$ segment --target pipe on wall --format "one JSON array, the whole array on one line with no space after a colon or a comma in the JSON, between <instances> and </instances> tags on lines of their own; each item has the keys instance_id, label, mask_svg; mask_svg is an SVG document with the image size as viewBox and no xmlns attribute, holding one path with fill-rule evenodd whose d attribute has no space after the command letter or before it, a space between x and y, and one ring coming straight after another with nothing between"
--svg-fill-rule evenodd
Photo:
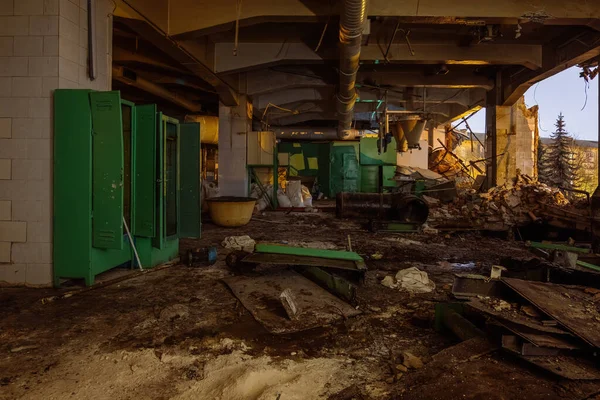
<instances>
[{"instance_id":1,"label":"pipe on wall","mask_svg":"<svg viewBox=\"0 0 600 400\"><path fill-rule=\"evenodd\" d=\"M339 140L338 131L336 128L324 127L298 127L276 126L271 126L270 130L274 132L277 139L302 140ZM353 129L349 129L346 133L345 140L353 140L358 139L366 134L365 131Z\"/></svg>"},{"instance_id":2,"label":"pipe on wall","mask_svg":"<svg viewBox=\"0 0 600 400\"><path fill-rule=\"evenodd\" d=\"M355 87L357 74L359 67L361 45L363 29L367 16L367 0L345 0L340 17L339 41L340 45L339 88L336 98L336 110L338 114L338 130L337 134L339 139L347 139L348 133L351 127L357 95Z\"/></svg>"}]
</instances>

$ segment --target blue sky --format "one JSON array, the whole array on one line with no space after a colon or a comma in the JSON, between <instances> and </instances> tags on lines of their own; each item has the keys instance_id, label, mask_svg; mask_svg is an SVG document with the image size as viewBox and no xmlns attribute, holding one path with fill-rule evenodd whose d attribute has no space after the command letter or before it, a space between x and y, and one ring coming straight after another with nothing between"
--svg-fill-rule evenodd
<instances>
[{"instance_id":1,"label":"blue sky","mask_svg":"<svg viewBox=\"0 0 600 400\"><path fill-rule=\"evenodd\" d=\"M598 77L591 81L587 91L587 104L581 111L586 99L584 81L579 75L580 69L577 67L573 67L551 77L531 87L525 95L525 101L528 107L539 104L539 113L540 135L547 138L554 129L555 120L561 111L564 115L567 129L576 139L597 140L598 134ZM485 110L482 110L469 119L469 123L474 132L485 132Z\"/></svg>"}]
</instances>

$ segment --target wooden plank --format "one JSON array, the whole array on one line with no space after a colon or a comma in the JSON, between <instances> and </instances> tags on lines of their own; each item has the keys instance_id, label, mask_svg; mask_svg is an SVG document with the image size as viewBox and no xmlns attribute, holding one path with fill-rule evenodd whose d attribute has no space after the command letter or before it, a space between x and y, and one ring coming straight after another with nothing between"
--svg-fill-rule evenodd
<instances>
[{"instance_id":1,"label":"wooden plank","mask_svg":"<svg viewBox=\"0 0 600 400\"><path fill-rule=\"evenodd\" d=\"M286 265L311 266L340 269L354 271L359 271L363 272L366 269L362 263L353 261L328 259L317 257L292 255L288 254L256 253L252 253L244 258L244 262L256 263L257 264Z\"/></svg>"},{"instance_id":2,"label":"wooden plank","mask_svg":"<svg viewBox=\"0 0 600 400\"><path fill-rule=\"evenodd\" d=\"M302 256L309 256L330 259L354 261L363 261L363 258L354 252L321 249L309 248L304 248L281 245L265 244L257 244L255 251L259 253L284 254Z\"/></svg>"},{"instance_id":3,"label":"wooden plank","mask_svg":"<svg viewBox=\"0 0 600 400\"><path fill-rule=\"evenodd\" d=\"M554 319L568 330L594 347L600 347L600 314L590 295L586 294L581 287L521 280L512 278L503 278L502 281L519 294L532 303L543 312Z\"/></svg>"}]
</instances>

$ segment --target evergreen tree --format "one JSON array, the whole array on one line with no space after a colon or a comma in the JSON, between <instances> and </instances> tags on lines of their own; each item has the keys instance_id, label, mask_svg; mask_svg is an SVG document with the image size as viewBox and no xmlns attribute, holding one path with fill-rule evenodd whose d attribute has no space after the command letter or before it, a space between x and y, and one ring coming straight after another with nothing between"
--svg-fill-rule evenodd
<instances>
[{"instance_id":1,"label":"evergreen tree","mask_svg":"<svg viewBox=\"0 0 600 400\"><path fill-rule=\"evenodd\" d=\"M548 145L543 156L543 171L541 174L543 178L543 182L554 187L568 189L576 189L578 185L578 173L579 165L578 158L572 147L573 143L573 139L570 134L566 131L564 116L560 113L555 124L556 130L551 135L552 143Z\"/></svg>"},{"instance_id":2,"label":"evergreen tree","mask_svg":"<svg viewBox=\"0 0 600 400\"><path fill-rule=\"evenodd\" d=\"M542 183L548 184L548 167L547 156L546 151L547 153L546 147L543 146L541 138L539 138L537 148L537 167L538 181Z\"/></svg>"}]
</instances>

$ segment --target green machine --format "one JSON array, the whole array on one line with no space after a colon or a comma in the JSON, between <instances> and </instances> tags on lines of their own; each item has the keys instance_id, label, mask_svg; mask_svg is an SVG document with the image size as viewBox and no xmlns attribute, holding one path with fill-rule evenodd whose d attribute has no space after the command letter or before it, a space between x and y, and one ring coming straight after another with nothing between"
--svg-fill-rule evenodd
<instances>
[{"instance_id":1,"label":"green machine","mask_svg":"<svg viewBox=\"0 0 600 400\"><path fill-rule=\"evenodd\" d=\"M379 193L386 190L390 190L396 186L396 182L391 180L395 175L397 162L396 157L397 157L395 140L392 137L392 142L388 144L387 151L379 153L377 143L379 138L371 137L362 137L360 140L360 159L361 181L360 192L369 193Z\"/></svg>"},{"instance_id":2,"label":"green machine","mask_svg":"<svg viewBox=\"0 0 600 400\"><path fill-rule=\"evenodd\" d=\"M54 249L53 253L55 286L59 286L62 278L84 279L86 285L93 285L96 275L121 265L138 266L127 232L129 228L143 268L149 268L178 257L181 228L180 205L182 201L180 168L182 156L181 130L186 131L186 142L195 135L199 142L199 127L194 124L183 124L158 112L155 105L137 106L120 98L120 92L98 92L87 90L56 90L54 97ZM198 183L184 183L190 189L184 199L191 208L196 198L197 223L186 225L186 236L200 237L200 201L199 166L200 154L199 145L184 152L188 166L194 164L197 174L185 175L186 179L198 178Z\"/></svg>"}]
</instances>

